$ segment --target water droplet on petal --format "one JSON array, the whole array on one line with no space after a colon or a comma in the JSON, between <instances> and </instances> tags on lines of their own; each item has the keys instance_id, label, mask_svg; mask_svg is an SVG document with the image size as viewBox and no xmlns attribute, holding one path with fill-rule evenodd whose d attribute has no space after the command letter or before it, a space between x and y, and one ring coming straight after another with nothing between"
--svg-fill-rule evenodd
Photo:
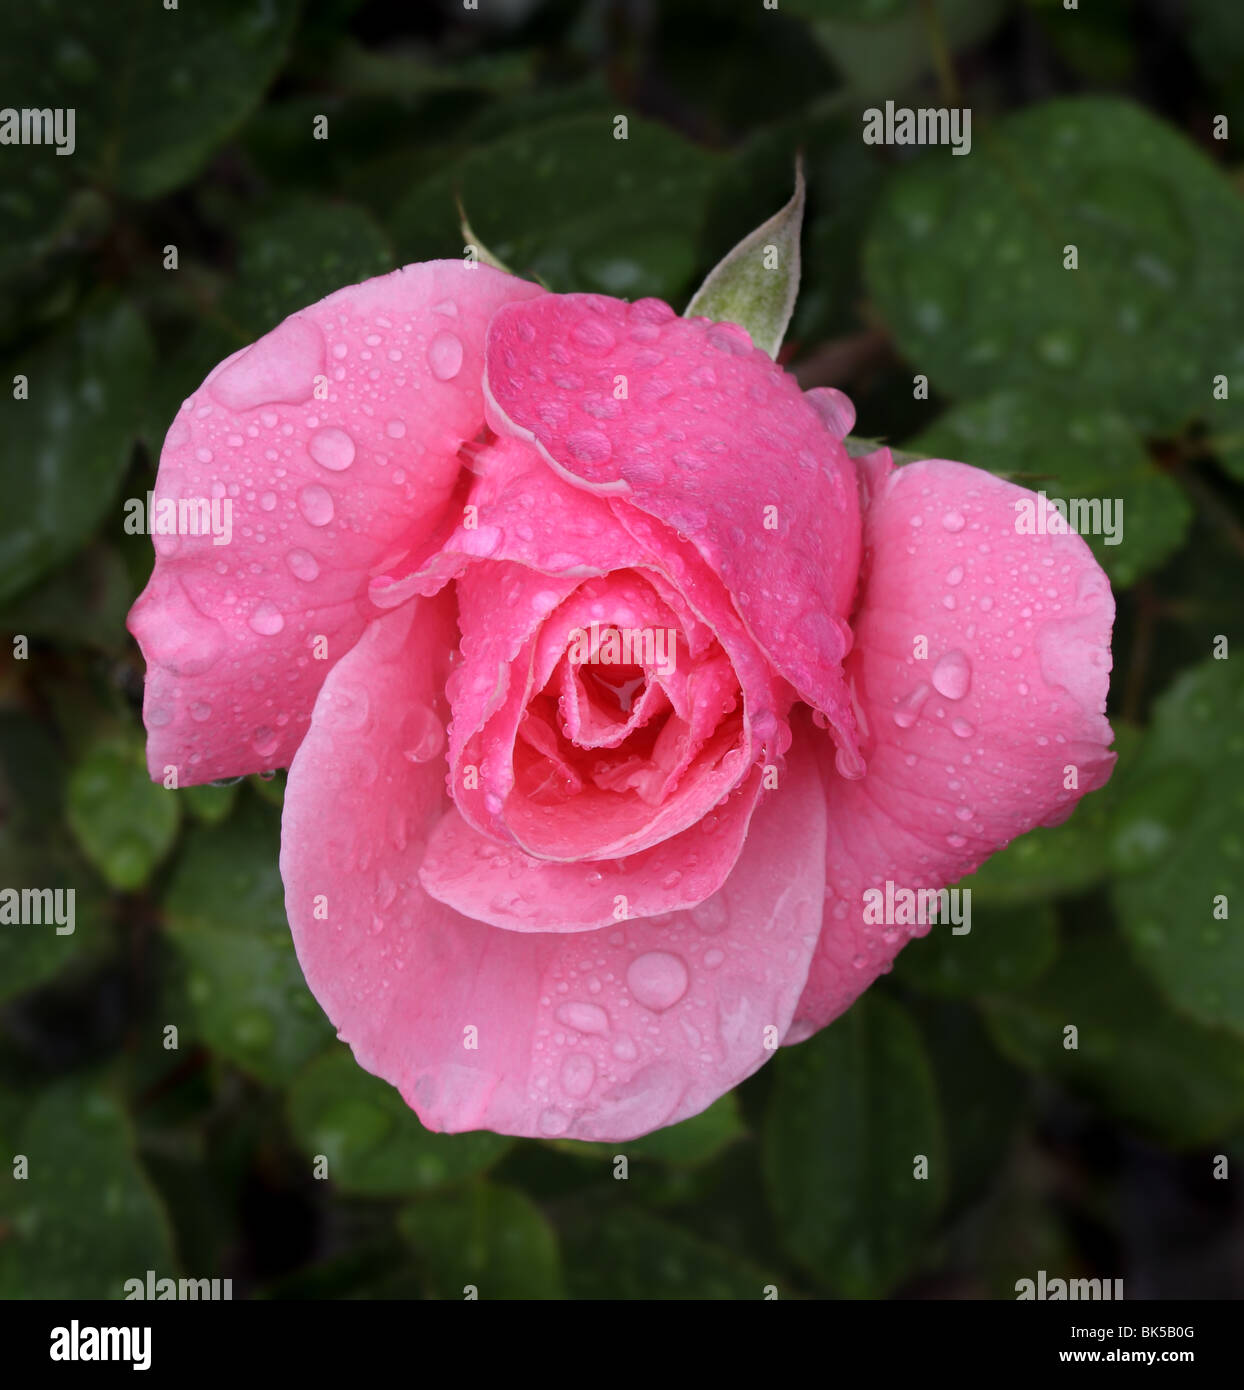
<instances>
[{"instance_id":1,"label":"water droplet on petal","mask_svg":"<svg viewBox=\"0 0 1244 1390\"><path fill-rule=\"evenodd\" d=\"M407 717L412 736L412 742L402 751L410 762L421 763L428 761L440 753L444 745L443 726L432 709L426 706L420 706Z\"/></svg>"},{"instance_id":2,"label":"water droplet on petal","mask_svg":"<svg viewBox=\"0 0 1244 1390\"><path fill-rule=\"evenodd\" d=\"M595 1065L588 1055L581 1053L569 1055L563 1062L560 1075L561 1084L566 1093L575 1097L582 1097L589 1092L595 1077Z\"/></svg>"},{"instance_id":3,"label":"water droplet on petal","mask_svg":"<svg viewBox=\"0 0 1244 1390\"><path fill-rule=\"evenodd\" d=\"M249 617L249 626L256 632L262 635L269 636L278 634L285 627L285 620L283 615L271 601L262 601Z\"/></svg>"},{"instance_id":4,"label":"water droplet on petal","mask_svg":"<svg viewBox=\"0 0 1244 1390\"><path fill-rule=\"evenodd\" d=\"M286 556L286 563L295 577L305 582L311 582L319 576L319 566L314 556L304 549L297 548L290 551Z\"/></svg>"},{"instance_id":5,"label":"water droplet on petal","mask_svg":"<svg viewBox=\"0 0 1244 1390\"><path fill-rule=\"evenodd\" d=\"M962 651L954 650L942 656L935 665L931 678L934 688L946 699L959 700L965 695L970 687L971 677L971 666L969 660Z\"/></svg>"},{"instance_id":6,"label":"water droplet on petal","mask_svg":"<svg viewBox=\"0 0 1244 1390\"><path fill-rule=\"evenodd\" d=\"M464 352L462 343L457 336L448 332L440 332L432 339L427 350L428 365L434 377L442 381L448 381L457 376L462 367Z\"/></svg>"},{"instance_id":7,"label":"water droplet on petal","mask_svg":"<svg viewBox=\"0 0 1244 1390\"><path fill-rule=\"evenodd\" d=\"M308 445L308 451L314 462L331 471L341 471L350 467L355 457L355 445L351 436L339 428L326 427L316 431Z\"/></svg>"},{"instance_id":8,"label":"water droplet on petal","mask_svg":"<svg viewBox=\"0 0 1244 1390\"><path fill-rule=\"evenodd\" d=\"M615 346L616 338L608 326L599 317L589 316L581 320L573 329L570 336L579 347L592 354L604 354Z\"/></svg>"},{"instance_id":9,"label":"water droplet on petal","mask_svg":"<svg viewBox=\"0 0 1244 1390\"><path fill-rule=\"evenodd\" d=\"M331 493L325 488L317 484L313 484L301 489L298 500L299 510L308 523L315 526L324 526L332 520L335 512L335 505Z\"/></svg>"},{"instance_id":10,"label":"water droplet on petal","mask_svg":"<svg viewBox=\"0 0 1244 1390\"><path fill-rule=\"evenodd\" d=\"M580 463L589 464L598 464L610 459L612 452L612 447L607 437L599 431L592 429L583 429L570 432L566 438L566 444L573 458Z\"/></svg>"},{"instance_id":11,"label":"water droplet on petal","mask_svg":"<svg viewBox=\"0 0 1244 1390\"><path fill-rule=\"evenodd\" d=\"M645 953L632 961L627 970L626 980L631 993L641 1005L655 1012L661 1012L675 1005L686 993L689 981L686 965L680 957L668 952L655 951Z\"/></svg>"},{"instance_id":12,"label":"water droplet on petal","mask_svg":"<svg viewBox=\"0 0 1244 1390\"><path fill-rule=\"evenodd\" d=\"M905 729L913 726L929 694L929 686L922 683L901 700L893 712L894 723L900 728Z\"/></svg>"},{"instance_id":13,"label":"water droplet on petal","mask_svg":"<svg viewBox=\"0 0 1244 1390\"><path fill-rule=\"evenodd\" d=\"M593 1003L576 1001L564 1003L557 1008L555 1015L557 1021L584 1034L599 1035L607 1032L609 1024L608 1016L603 1008Z\"/></svg>"},{"instance_id":14,"label":"water droplet on petal","mask_svg":"<svg viewBox=\"0 0 1244 1390\"><path fill-rule=\"evenodd\" d=\"M276 402L299 403L313 395L315 377L323 372L325 349L323 337L315 323L302 315L288 319L220 369L208 384L209 393L230 410L239 412Z\"/></svg>"}]
</instances>

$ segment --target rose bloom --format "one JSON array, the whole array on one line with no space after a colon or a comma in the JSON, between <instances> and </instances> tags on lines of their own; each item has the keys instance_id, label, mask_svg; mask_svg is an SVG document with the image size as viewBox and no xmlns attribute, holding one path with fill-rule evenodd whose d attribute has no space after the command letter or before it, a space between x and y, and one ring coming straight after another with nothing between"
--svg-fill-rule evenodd
<instances>
[{"instance_id":1,"label":"rose bloom","mask_svg":"<svg viewBox=\"0 0 1244 1390\"><path fill-rule=\"evenodd\" d=\"M927 925L866 921L865 892L951 885L1021 832L1062 820L1113 765L1105 708L1113 602L1106 578L1077 534L1019 534L1016 505L1033 495L987 472L939 459L894 468L886 450L852 460L842 442L854 415L839 391L805 392L737 326L678 316L662 302L555 293L483 266L432 261L335 292L219 365L179 412L162 449L155 499L231 498L233 537L155 536L156 569L129 617L148 666L144 711L151 775L190 784L288 765L280 861L294 943L308 984L362 1067L392 1082L429 1128L620 1141L695 1115L774 1055L838 1017Z\"/></svg>"}]
</instances>

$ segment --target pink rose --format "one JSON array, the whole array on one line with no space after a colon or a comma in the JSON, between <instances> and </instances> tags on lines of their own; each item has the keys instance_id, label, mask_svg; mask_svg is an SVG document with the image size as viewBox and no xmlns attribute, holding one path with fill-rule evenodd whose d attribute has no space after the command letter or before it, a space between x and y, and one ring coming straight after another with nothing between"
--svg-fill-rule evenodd
<instances>
[{"instance_id":1,"label":"pink rose","mask_svg":"<svg viewBox=\"0 0 1244 1390\"><path fill-rule=\"evenodd\" d=\"M554 294L485 267L435 261L333 293L217 367L176 418L163 448L155 498L229 498L233 538L157 537L155 573L129 619L148 663L145 715L152 776L175 764L182 785L289 764L281 860L293 937L308 983L362 1066L392 1082L430 1128L620 1141L693 1115L758 1068L780 1042L798 1042L842 1013L921 927L866 922L865 890L947 886L1029 827L1060 821L1112 768L1105 700L1113 603L1106 578L1076 534L1020 534L1015 503L1032 495L986 472L938 459L893 469L887 450L853 461L842 443L853 412L840 392L806 393L736 326L676 317L664 303Z\"/></svg>"}]
</instances>

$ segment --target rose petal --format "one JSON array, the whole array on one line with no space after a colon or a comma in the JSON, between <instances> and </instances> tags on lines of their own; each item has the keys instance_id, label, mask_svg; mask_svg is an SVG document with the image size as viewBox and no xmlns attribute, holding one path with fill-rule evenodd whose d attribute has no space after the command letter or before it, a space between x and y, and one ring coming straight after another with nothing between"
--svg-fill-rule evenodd
<instances>
[{"instance_id":1,"label":"rose petal","mask_svg":"<svg viewBox=\"0 0 1244 1390\"><path fill-rule=\"evenodd\" d=\"M287 319L257 343L221 363L184 405L165 438L154 499L218 498L231 502L232 539L216 546L211 536L156 536L156 569L128 618L148 665L144 708L150 773L158 780L174 764L181 786L286 765L303 737L316 693L330 667L352 646L375 611L366 596L369 574L392 555L421 547L433 532L459 475L458 449L484 426L480 381L484 327L499 304L543 293L538 287L488 269L444 261L412 266L337 292Z\"/></svg>"},{"instance_id":2,"label":"rose petal","mask_svg":"<svg viewBox=\"0 0 1244 1390\"><path fill-rule=\"evenodd\" d=\"M489 329L486 357L488 416L493 430L532 441L560 474L579 487L618 499L618 511L636 507L688 537L728 589L755 640L776 668L833 726L848 774L862 772L841 665L852 641L846 617L854 594L860 538L855 476L846 451L793 381L735 325L678 318L660 301L646 300L630 305L601 295L560 295L499 309Z\"/></svg>"},{"instance_id":3,"label":"rose petal","mask_svg":"<svg viewBox=\"0 0 1244 1390\"><path fill-rule=\"evenodd\" d=\"M816 940L823 890L824 797L807 752L758 809L738 864L722 889L693 910L574 935L505 931L461 916L429 897L417 878L427 830L445 807L439 760L416 762L401 754L425 728L424 714L445 676L435 656L450 639L451 611L421 602L380 619L329 675L316 703L312 724L290 771L281 839L286 904L301 964L309 984L361 1065L395 1084L429 1128L624 1140L697 1113L761 1065L788 1026Z\"/></svg>"},{"instance_id":4,"label":"rose petal","mask_svg":"<svg viewBox=\"0 0 1244 1390\"><path fill-rule=\"evenodd\" d=\"M889 964L908 936L862 921L863 891L876 887L939 888L956 882L1020 833L1065 818L1081 796L1105 783L1115 760L1105 710L1114 604L1105 576L1078 535L1018 535L1015 504L1033 495L988 473L953 462L932 459L870 478L874 498L865 515L865 572L861 603L853 619L858 643L846 666L861 718L868 775L856 783L836 776L822 747L829 811L826 923L790 1040L799 1040L841 1013ZM1070 766L1077 768L1077 789L1065 788ZM914 654L920 637L927 639L927 659Z\"/></svg>"},{"instance_id":5,"label":"rose petal","mask_svg":"<svg viewBox=\"0 0 1244 1390\"><path fill-rule=\"evenodd\" d=\"M445 815L434 832L420 870L421 883L434 898L468 917L500 927L523 932L572 932L617 925L620 912L634 920L694 906L717 891L735 866L760 793L762 774L757 768L746 783L689 828L647 850L623 858L562 863L531 857L515 847L498 843L470 826L455 808Z\"/></svg>"}]
</instances>

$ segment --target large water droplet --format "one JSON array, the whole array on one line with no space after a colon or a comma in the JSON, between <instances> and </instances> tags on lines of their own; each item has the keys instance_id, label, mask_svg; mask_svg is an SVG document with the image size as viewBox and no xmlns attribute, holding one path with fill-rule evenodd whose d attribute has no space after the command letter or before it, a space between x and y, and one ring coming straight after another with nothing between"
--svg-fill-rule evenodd
<instances>
[{"instance_id":1,"label":"large water droplet","mask_svg":"<svg viewBox=\"0 0 1244 1390\"><path fill-rule=\"evenodd\" d=\"M298 500L299 510L308 523L315 526L323 526L332 521L335 511L335 506L332 495L326 488L317 484L313 484L301 489Z\"/></svg>"},{"instance_id":2,"label":"large water droplet","mask_svg":"<svg viewBox=\"0 0 1244 1390\"><path fill-rule=\"evenodd\" d=\"M278 634L285 627L285 620L283 615L271 601L263 601L253 611L248 621L251 629L262 635L271 636Z\"/></svg>"},{"instance_id":3,"label":"large water droplet","mask_svg":"<svg viewBox=\"0 0 1244 1390\"><path fill-rule=\"evenodd\" d=\"M954 650L942 656L935 665L931 676L932 684L939 694L950 700L959 700L965 695L970 687L971 677L971 666L969 660L962 651Z\"/></svg>"},{"instance_id":4,"label":"large water droplet","mask_svg":"<svg viewBox=\"0 0 1244 1390\"><path fill-rule=\"evenodd\" d=\"M601 1007L590 1002L572 1001L560 1005L555 1012L555 1017L559 1022L584 1034L599 1035L608 1032L609 1020L606 1011Z\"/></svg>"},{"instance_id":5,"label":"large water droplet","mask_svg":"<svg viewBox=\"0 0 1244 1390\"><path fill-rule=\"evenodd\" d=\"M355 445L351 436L339 428L326 427L316 431L308 445L308 451L314 462L331 471L341 471L350 467L355 457Z\"/></svg>"},{"instance_id":6,"label":"large water droplet","mask_svg":"<svg viewBox=\"0 0 1244 1390\"><path fill-rule=\"evenodd\" d=\"M599 431L592 429L583 429L570 432L566 439L567 447L575 461L586 464L599 464L611 458L612 447L607 437Z\"/></svg>"},{"instance_id":7,"label":"large water droplet","mask_svg":"<svg viewBox=\"0 0 1244 1390\"><path fill-rule=\"evenodd\" d=\"M325 352L324 340L318 327L308 318L296 315L284 322L218 371L208 386L209 393L230 410L243 411L276 402L297 403L307 400L313 393L315 377L323 372Z\"/></svg>"},{"instance_id":8,"label":"large water droplet","mask_svg":"<svg viewBox=\"0 0 1244 1390\"><path fill-rule=\"evenodd\" d=\"M305 582L311 582L319 576L319 566L314 556L304 549L297 548L290 551L286 556L286 563L295 577Z\"/></svg>"},{"instance_id":9,"label":"large water droplet","mask_svg":"<svg viewBox=\"0 0 1244 1390\"><path fill-rule=\"evenodd\" d=\"M626 977L628 987L638 1003L655 1012L661 1012L675 1005L686 993L689 981L687 967L680 957L669 952L653 951L642 954L630 963Z\"/></svg>"},{"instance_id":10,"label":"large water droplet","mask_svg":"<svg viewBox=\"0 0 1244 1390\"><path fill-rule=\"evenodd\" d=\"M403 751L406 758L413 763L422 763L430 760L440 752L444 745L443 727L433 710L426 706L421 706L408 715L408 724L411 731L411 742Z\"/></svg>"},{"instance_id":11,"label":"large water droplet","mask_svg":"<svg viewBox=\"0 0 1244 1390\"><path fill-rule=\"evenodd\" d=\"M575 1053L564 1059L561 1069L560 1078L563 1089L571 1096L582 1097L589 1092L595 1078L595 1066L591 1058L583 1053Z\"/></svg>"},{"instance_id":12,"label":"large water droplet","mask_svg":"<svg viewBox=\"0 0 1244 1390\"><path fill-rule=\"evenodd\" d=\"M571 338L580 348L594 355L606 353L616 345L616 338L608 326L598 317L590 315L581 320L571 331Z\"/></svg>"},{"instance_id":13,"label":"large water droplet","mask_svg":"<svg viewBox=\"0 0 1244 1390\"><path fill-rule=\"evenodd\" d=\"M898 703L893 712L894 723L900 728L905 729L913 726L929 694L929 686L921 683Z\"/></svg>"},{"instance_id":14,"label":"large water droplet","mask_svg":"<svg viewBox=\"0 0 1244 1390\"><path fill-rule=\"evenodd\" d=\"M440 332L432 339L427 350L427 357L429 368L436 379L443 381L451 380L457 376L462 366L464 353L462 343L454 334L447 332Z\"/></svg>"}]
</instances>

